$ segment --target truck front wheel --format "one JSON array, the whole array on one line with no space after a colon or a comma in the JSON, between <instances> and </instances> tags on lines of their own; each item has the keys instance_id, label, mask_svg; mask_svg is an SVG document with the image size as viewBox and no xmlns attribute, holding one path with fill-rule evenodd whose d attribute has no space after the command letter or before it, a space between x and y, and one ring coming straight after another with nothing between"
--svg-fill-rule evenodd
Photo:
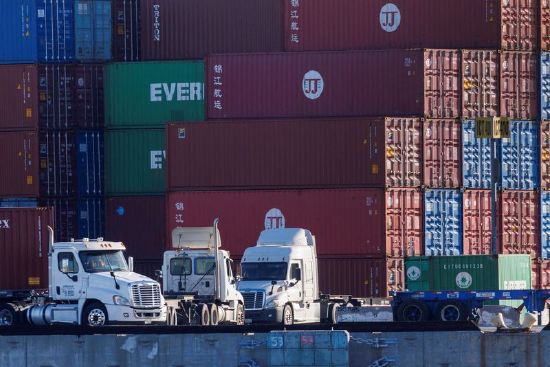
<instances>
[{"instance_id":1,"label":"truck front wheel","mask_svg":"<svg viewBox=\"0 0 550 367\"><path fill-rule=\"evenodd\" d=\"M5 303L5 304L0 305L0 326L10 326L14 325L18 323L18 313L15 306L14 305L9 303Z\"/></svg>"},{"instance_id":2,"label":"truck front wheel","mask_svg":"<svg viewBox=\"0 0 550 367\"><path fill-rule=\"evenodd\" d=\"M282 320L283 325L293 325L294 323L294 319L292 307L288 304L284 307L283 311Z\"/></svg>"},{"instance_id":3,"label":"truck front wheel","mask_svg":"<svg viewBox=\"0 0 550 367\"><path fill-rule=\"evenodd\" d=\"M83 324L87 326L94 327L105 326L108 322L108 317L107 312L105 307L102 303L94 302L89 304L84 308L83 315Z\"/></svg>"}]
</instances>

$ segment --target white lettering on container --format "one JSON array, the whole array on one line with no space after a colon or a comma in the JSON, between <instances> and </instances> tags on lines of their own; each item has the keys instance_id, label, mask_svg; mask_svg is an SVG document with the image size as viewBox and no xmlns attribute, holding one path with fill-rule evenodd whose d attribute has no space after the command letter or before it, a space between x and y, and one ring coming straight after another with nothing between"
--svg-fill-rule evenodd
<instances>
[{"instance_id":1,"label":"white lettering on container","mask_svg":"<svg viewBox=\"0 0 550 367\"><path fill-rule=\"evenodd\" d=\"M160 102L165 101L170 102L175 100L178 101L199 101L204 99L203 93L204 85L200 82L182 82L178 83L150 83L150 102Z\"/></svg>"},{"instance_id":2,"label":"white lettering on container","mask_svg":"<svg viewBox=\"0 0 550 367\"><path fill-rule=\"evenodd\" d=\"M0 219L0 229L10 229L9 220L10 219Z\"/></svg>"},{"instance_id":3,"label":"white lettering on container","mask_svg":"<svg viewBox=\"0 0 550 367\"><path fill-rule=\"evenodd\" d=\"M160 32L160 5L158 4L154 4L153 7L153 21L152 28L153 32L152 33L153 41L160 42L160 37L161 39Z\"/></svg>"},{"instance_id":4,"label":"white lettering on container","mask_svg":"<svg viewBox=\"0 0 550 367\"><path fill-rule=\"evenodd\" d=\"M164 150L159 150L161 151L150 151L150 167L152 170L155 169L162 169L163 167L163 161L165 158L166 154Z\"/></svg>"}]
</instances>

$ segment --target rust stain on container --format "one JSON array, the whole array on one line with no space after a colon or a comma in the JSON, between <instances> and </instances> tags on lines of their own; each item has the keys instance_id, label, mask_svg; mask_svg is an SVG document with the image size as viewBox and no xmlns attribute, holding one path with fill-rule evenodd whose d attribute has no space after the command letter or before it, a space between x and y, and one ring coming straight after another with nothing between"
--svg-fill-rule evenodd
<instances>
[{"instance_id":1,"label":"rust stain on container","mask_svg":"<svg viewBox=\"0 0 550 367\"><path fill-rule=\"evenodd\" d=\"M431 188L457 188L461 186L462 182L462 160L461 149L462 145L461 136L462 134L460 121L455 119L444 119L440 120L428 119L424 121L424 163L423 168L424 186Z\"/></svg>"}]
</instances>

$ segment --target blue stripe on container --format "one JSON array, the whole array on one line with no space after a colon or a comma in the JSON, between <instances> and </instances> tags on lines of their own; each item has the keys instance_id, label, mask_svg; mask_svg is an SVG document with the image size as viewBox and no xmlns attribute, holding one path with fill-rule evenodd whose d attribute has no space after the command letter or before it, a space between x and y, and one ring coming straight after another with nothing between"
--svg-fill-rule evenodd
<instances>
[{"instance_id":1,"label":"blue stripe on container","mask_svg":"<svg viewBox=\"0 0 550 367\"><path fill-rule=\"evenodd\" d=\"M550 52L541 52L541 58L540 87L541 95L540 93L541 103L541 118L544 120L550 119Z\"/></svg>"},{"instance_id":2,"label":"blue stripe on container","mask_svg":"<svg viewBox=\"0 0 550 367\"><path fill-rule=\"evenodd\" d=\"M425 255L429 256L444 255L458 255L463 254L462 225L463 227L462 210L462 194L459 190L437 189L430 189L425 192L424 199L425 208L424 215L425 237Z\"/></svg>"},{"instance_id":3,"label":"blue stripe on container","mask_svg":"<svg viewBox=\"0 0 550 367\"><path fill-rule=\"evenodd\" d=\"M103 195L104 151L104 146L103 131L99 130L81 130L76 133L76 151L77 157L76 161L77 181L77 193L80 195Z\"/></svg>"},{"instance_id":4,"label":"blue stripe on container","mask_svg":"<svg viewBox=\"0 0 550 367\"><path fill-rule=\"evenodd\" d=\"M550 191L543 191L541 194L541 250L542 258L546 259L550 259Z\"/></svg>"}]
</instances>

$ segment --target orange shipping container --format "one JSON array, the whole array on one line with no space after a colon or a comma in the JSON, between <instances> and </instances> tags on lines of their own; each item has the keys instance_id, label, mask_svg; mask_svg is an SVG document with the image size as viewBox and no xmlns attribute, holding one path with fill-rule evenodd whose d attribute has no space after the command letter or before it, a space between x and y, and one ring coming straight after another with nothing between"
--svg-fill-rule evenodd
<instances>
[{"instance_id":1,"label":"orange shipping container","mask_svg":"<svg viewBox=\"0 0 550 367\"><path fill-rule=\"evenodd\" d=\"M424 155L423 166L424 186L431 188L459 188L462 184L462 158L461 151L462 143L461 136L462 134L460 121L453 119L428 119L424 121L423 134Z\"/></svg>"},{"instance_id":2,"label":"orange shipping container","mask_svg":"<svg viewBox=\"0 0 550 367\"><path fill-rule=\"evenodd\" d=\"M534 120L538 119L538 63L536 53L526 52L503 51L500 56L500 116L520 120Z\"/></svg>"},{"instance_id":3,"label":"orange shipping container","mask_svg":"<svg viewBox=\"0 0 550 367\"><path fill-rule=\"evenodd\" d=\"M482 255L491 254L491 240L492 236L491 219L491 190L465 190L463 194L463 241L464 255Z\"/></svg>"},{"instance_id":4,"label":"orange shipping container","mask_svg":"<svg viewBox=\"0 0 550 367\"><path fill-rule=\"evenodd\" d=\"M499 195L499 210L498 223L499 246L501 254L529 254L534 258L540 257L540 227L539 194L533 191L503 190Z\"/></svg>"},{"instance_id":5,"label":"orange shipping container","mask_svg":"<svg viewBox=\"0 0 550 367\"><path fill-rule=\"evenodd\" d=\"M495 50L461 50L462 62L462 118L469 118L498 116L500 112L499 99L499 87L500 81L499 77L500 73L499 68L499 53Z\"/></svg>"}]
</instances>

